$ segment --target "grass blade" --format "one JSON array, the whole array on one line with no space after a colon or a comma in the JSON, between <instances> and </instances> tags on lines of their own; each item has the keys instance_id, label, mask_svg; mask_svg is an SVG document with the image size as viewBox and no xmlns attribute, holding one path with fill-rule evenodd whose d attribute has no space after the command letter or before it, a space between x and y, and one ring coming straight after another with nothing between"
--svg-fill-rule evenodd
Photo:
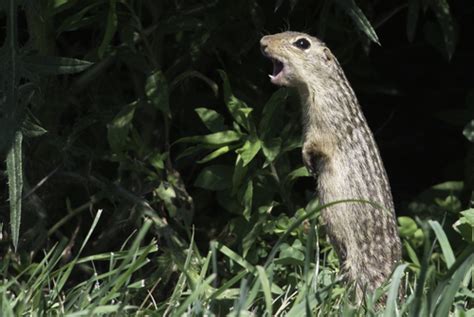
<instances>
[{"instance_id":1,"label":"grass blade","mask_svg":"<svg viewBox=\"0 0 474 317\"><path fill-rule=\"evenodd\" d=\"M21 218L22 195L23 183L23 174L22 151L22 142L23 136L21 131L17 131L12 146L7 155L7 159L6 163L7 167L8 184L9 190L10 214L12 241L15 250L16 252L18 246Z\"/></svg>"},{"instance_id":2,"label":"grass blade","mask_svg":"<svg viewBox=\"0 0 474 317\"><path fill-rule=\"evenodd\" d=\"M270 286L270 282L265 270L262 266L258 266L256 267L258 275L262 288L264 294L265 304L267 316L272 316L272 298Z\"/></svg>"},{"instance_id":3,"label":"grass blade","mask_svg":"<svg viewBox=\"0 0 474 317\"><path fill-rule=\"evenodd\" d=\"M222 297L220 296L230 289L231 286L235 284L240 280L245 277L248 273L248 271L244 269L238 273L226 282L216 291L211 295L211 299L218 299Z\"/></svg>"},{"instance_id":4,"label":"grass blade","mask_svg":"<svg viewBox=\"0 0 474 317\"><path fill-rule=\"evenodd\" d=\"M89 240L100 218L102 213L102 209L99 209L87 234L83 242L79 251L74 260L67 264L64 268L64 273L60 274L59 281L54 289L53 294L53 298L59 296L62 290L70 276L74 267L75 266L82 251Z\"/></svg>"},{"instance_id":5,"label":"grass blade","mask_svg":"<svg viewBox=\"0 0 474 317\"><path fill-rule=\"evenodd\" d=\"M173 316L183 316L184 312L188 309L189 309L191 305L204 291L206 289L210 287L212 282L215 278L216 276L212 273L208 278L198 285L197 286L191 294L178 308L172 315Z\"/></svg>"},{"instance_id":6,"label":"grass blade","mask_svg":"<svg viewBox=\"0 0 474 317\"><path fill-rule=\"evenodd\" d=\"M438 221L434 221L430 220L428 222L431 227L435 233L441 247L446 263L448 268L450 268L455 261L455 259L453 251L446 235L444 231Z\"/></svg>"},{"instance_id":7,"label":"grass blade","mask_svg":"<svg viewBox=\"0 0 474 317\"><path fill-rule=\"evenodd\" d=\"M399 287L404 274L404 271L409 264L398 265L392 277L391 285L389 289L387 300L387 305L384 312L384 317L396 316L396 307L397 299L399 292Z\"/></svg>"},{"instance_id":8,"label":"grass blade","mask_svg":"<svg viewBox=\"0 0 474 317\"><path fill-rule=\"evenodd\" d=\"M218 250L225 255L238 264L242 267L248 270L248 272L252 272L255 270L254 266L244 259L239 255L224 245L220 244L221 243L216 243L217 249Z\"/></svg>"},{"instance_id":9,"label":"grass blade","mask_svg":"<svg viewBox=\"0 0 474 317\"><path fill-rule=\"evenodd\" d=\"M466 274L474 266L474 245L469 245L458 258L446 275L443 282L439 284L433 294L432 302L436 303L434 307L434 316L448 316L458 289Z\"/></svg>"},{"instance_id":10,"label":"grass blade","mask_svg":"<svg viewBox=\"0 0 474 317\"><path fill-rule=\"evenodd\" d=\"M403 241L403 246L404 244L408 256L413 263L415 265L419 268L421 265L417 255L415 251L408 241Z\"/></svg>"},{"instance_id":11,"label":"grass blade","mask_svg":"<svg viewBox=\"0 0 474 317\"><path fill-rule=\"evenodd\" d=\"M428 274L429 266L429 259L432 253L431 242L430 244L429 235L430 232L427 227L423 222L422 226L424 233L425 240L424 243L424 248L423 257L421 265L420 274L418 278L414 294L414 298L413 302L411 306L412 308L409 315L415 317L420 316L423 302L425 302L426 296L424 296L424 288L426 279Z\"/></svg>"}]
</instances>

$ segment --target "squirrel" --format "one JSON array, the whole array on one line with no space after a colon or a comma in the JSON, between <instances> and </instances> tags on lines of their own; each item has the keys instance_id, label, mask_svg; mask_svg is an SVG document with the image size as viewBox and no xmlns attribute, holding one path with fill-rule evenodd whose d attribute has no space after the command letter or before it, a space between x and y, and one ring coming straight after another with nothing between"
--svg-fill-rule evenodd
<instances>
[{"instance_id":1,"label":"squirrel","mask_svg":"<svg viewBox=\"0 0 474 317\"><path fill-rule=\"evenodd\" d=\"M296 88L301 100L304 138L302 153L303 162L311 175L317 179L317 194L321 205L342 200L366 200L374 203L354 202L337 203L324 208L321 212L322 223L339 259L342 278L347 282L355 284L356 296L360 299L365 291L372 292L387 280L395 267L401 261L401 244L397 229L393 200L387 176L378 149L355 94L335 56L322 41L305 33L293 32L285 32L262 37L260 43L262 53L273 62L273 73L269 76L272 83L277 85Z\"/></svg>"}]
</instances>

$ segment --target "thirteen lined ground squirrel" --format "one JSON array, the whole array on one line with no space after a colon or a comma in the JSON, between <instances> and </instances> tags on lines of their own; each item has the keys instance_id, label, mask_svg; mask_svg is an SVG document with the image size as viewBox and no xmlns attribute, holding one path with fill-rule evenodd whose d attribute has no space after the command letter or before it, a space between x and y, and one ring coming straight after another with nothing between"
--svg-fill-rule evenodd
<instances>
[{"instance_id":1,"label":"thirteen lined ground squirrel","mask_svg":"<svg viewBox=\"0 0 474 317\"><path fill-rule=\"evenodd\" d=\"M303 108L304 142L302 154L304 163L313 176L317 178L317 193L322 204L348 199L361 199L373 202L383 207L383 209L364 203L343 203L330 206L322 211L322 219L330 240L334 247L341 263L341 272L346 281L355 282L359 299L364 288L371 292L388 278L401 257L401 245L397 230L392 197L388 179L378 149L355 95L343 71L335 57L322 41L306 34L294 32L286 32L262 37L260 43L263 54L273 61L273 73L270 77L272 83L283 86L295 87L299 93Z\"/></svg>"}]
</instances>

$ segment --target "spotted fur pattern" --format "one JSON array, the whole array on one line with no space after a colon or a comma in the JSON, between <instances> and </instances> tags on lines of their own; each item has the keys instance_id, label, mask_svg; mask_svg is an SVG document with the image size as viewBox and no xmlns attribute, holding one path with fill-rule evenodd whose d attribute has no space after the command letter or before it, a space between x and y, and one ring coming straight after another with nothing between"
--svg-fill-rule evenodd
<instances>
[{"instance_id":1,"label":"spotted fur pattern","mask_svg":"<svg viewBox=\"0 0 474 317\"><path fill-rule=\"evenodd\" d=\"M346 280L356 284L359 298L363 290L371 291L387 280L401 256L401 245L397 230L392 196L386 173L378 149L356 97L339 63L324 43L316 38L303 33L285 32L263 37L261 43L263 55L283 63L283 71L276 77L272 77L272 81L278 85L294 87L298 90L303 106L304 142L302 153L304 164L317 180L317 192L321 202L326 203L349 199L361 199L373 202L383 208L364 203L345 203L333 205L322 211L322 219L331 242L335 249L341 263L341 272ZM304 38L311 43L309 48L296 47L295 42Z\"/></svg>"}]
</instances>

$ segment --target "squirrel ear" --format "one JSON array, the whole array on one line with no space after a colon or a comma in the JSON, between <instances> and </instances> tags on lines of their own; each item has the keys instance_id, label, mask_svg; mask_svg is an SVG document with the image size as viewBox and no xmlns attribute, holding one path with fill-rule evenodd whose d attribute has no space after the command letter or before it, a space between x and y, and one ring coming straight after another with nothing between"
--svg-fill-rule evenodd
<instances>
[{"instance_id":1,"label":"squirrel ear","mask_svg":"<svg viewBox=\"0 0 474 317\"><path fill-rule=\"evenodd\" d=\"M328 48L326 47L323 48L323 53L325 58L327 62L331 61L333 59L332 54Z\"/></svg>"}]
</instances>

